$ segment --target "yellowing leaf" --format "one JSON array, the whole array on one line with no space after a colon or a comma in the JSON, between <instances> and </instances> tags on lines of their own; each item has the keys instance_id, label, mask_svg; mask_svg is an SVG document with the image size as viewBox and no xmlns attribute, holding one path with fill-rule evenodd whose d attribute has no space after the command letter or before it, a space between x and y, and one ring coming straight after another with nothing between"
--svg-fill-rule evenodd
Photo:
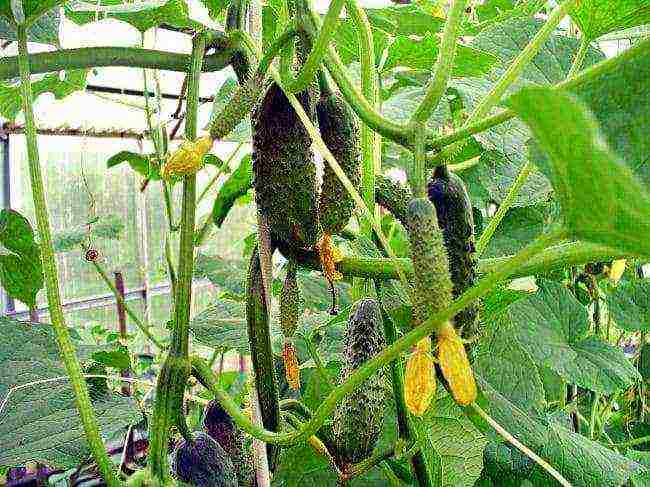
<instances>
[{"instance_id":1,"label":"yellowing leaf","mask_svg":"<svg viewBox=\"0 0 650 487\"><path fill-rule=\"evenodd\" d=\"M621 278L625 270L626 266L626 259L619 259L613 261L610 268L609 274L609 278L616 284Z\"/></svg>"}]
</instances>

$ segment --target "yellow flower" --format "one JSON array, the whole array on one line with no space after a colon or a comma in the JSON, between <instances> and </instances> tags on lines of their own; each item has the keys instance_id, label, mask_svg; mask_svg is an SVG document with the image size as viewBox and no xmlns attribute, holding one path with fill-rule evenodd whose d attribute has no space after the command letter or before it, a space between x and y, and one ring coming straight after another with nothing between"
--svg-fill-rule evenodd
<instances>
[{"instance_id":1,"label":"yellow flower","mask_svg":"<svg viewBox=\"0 0 650 487\"><path fill-rule=\"evenodd\" d=\"M336 270L336 264L342 260L343 256L339 249L332 243L330 234L324 233L317 246L323 272L327 280L331 282L342 279L342 274Z\"/></svg>"},{"instance_id":2,"label":"yellow flower","mask_svg":"<svg viewBox=\"0 0 650 487\"><path fill-rule=\"evenodd\" d=\"M208 136L200 138L193 142L189 141L185 141L174 153L170 155L162 169L161 175L163 179L168 180L176 178L181 178L192 175L199 171L203 165L203 157L208 153L212 146L213 140Z\"/></svg>"},{"instance_id":3,"label":"yellow flower","mask_svg":"<svg viewBox=\"0 0 650 487\"><path fill-rule=\"evenodd\" d=\"M625 270L626 266L626 259L617 259L619 260L614 260L611 264L609 272L609 277L611 281L615 284L619 282Z\"/></svg>"},{"instance_id":4,"label":"yellow flower","mask_svg":"<svg viewBox=\"0 0 650 487\"><path fill-rule=\"evenodd\" d=\"M477 390L475 381L471 367L461 338L457 335L456 331L450 323L446 323L441 329L438 334L438 359L443 375L447 381L452 394L457 403L464 406L468 405L475 401L477 394Z\"/></svg>"},{"instance_id":5,"label":"yellow flower","mask_svg":"<svg viewBox=\"0 0 650 487\"><path fill-rule=\"evenodd\" d=\"M300 370L296 350L294 344L289 340L285 340L282 352L285 370L285 377L290 387L294 390L300 390Z\"/></svg>"},{"instance_id":6,"label":"yellow flower","mask_svg":"<svg viewBox=\"0 0 650 487\"><path fill-rule=\"evenodd\" d=\"M435 395L436 385L436 381L433 357L431 354L431 341L428 336L417 343L416 351L407 361L404 384L404 397L406 405L409 411L416 416L423 416L428 409Z\"/></svg>"}]
</instances>

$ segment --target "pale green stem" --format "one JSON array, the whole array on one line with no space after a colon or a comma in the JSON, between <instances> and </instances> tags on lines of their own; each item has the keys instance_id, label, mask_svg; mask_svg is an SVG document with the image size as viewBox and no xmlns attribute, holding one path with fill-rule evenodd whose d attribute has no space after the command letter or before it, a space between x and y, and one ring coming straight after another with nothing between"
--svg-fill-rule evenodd
<instances>
[{"instance_id":1,"label":"pale green stem","mask_svg":"<svg viewBox=\"0 0 650 487\"><path fill-rule=\"evenodd\" d=\"M449 320L470 304L486 294L500 282L506 279L519 267L550 244L564 238L564 232L558 229L543 236L521 251L508 262L461 295L446 309L434 315L421 325L415 328L354 371L344 383L336 387L319 406L310 420L296 432L272 432L252 423L248 417L220 386L217 377L204 360L199 357L192 357L193 373L212 393L226 411L243 431L265 442L287 446L303 441L318 431L341 400L363 384L370 376L416 344L418 341L436 331L438 327Z\"/></svg>"},{"instance_id":2,"label":"pale green stem","mask_svg":"<svg viewBox=\"0 0 650 487\"><path fill-rule=\"evenodd\" d=\"M189 322L190 318L194 254L194 237L196 213L196 174L183 178L183 189L181 219L181 230L179 248L178 279L176 294L173 341L172 348L175 352L185 357L189 355ZM187 100L185 130L185 136L187 140L194 141L197 135L198 95L203 53L205 51L206 39L204 35L199 35L195 40L190 71L187 86Z\"/></svg>"},{"instance_id":3,"label":"pale green stem","mask_svg":"<svg viewBox=\"0 0 650 487\"><path fill-rule=\"evenodd\" d=\"M123 297L118 291L114 284L108 276L102 266L97 262L93 260L92 264L96 271L114 295L116 300L125 310L128 315L136 325L149 340L160 350L164 350L165 346L154 336L152 334L149 329L126 302Z\"/></svg>"},{"instance_id":4,"label":"pale green stem","mask_svg":"<svg viewBox=\"0 0 650 487\"><path fill-rule=\"evenodd\" d=\"M510 433L491 417L475 403L470 406L505 439L542 468L550 475L558 481L563 487L571 487L571 483L567 479L563 477L561 473L534 452L520 442Z\"/></svg>"},{"instance_id":5,"label":"pale green stem","mask_svg":"<svg viewBox=\"0 0 650 487\"><path fill-rule=\"evenodd\" d=\"M579 72L582 67L585 58L589 48L590 44L589 40L583 35L580 42L579 48L574 59L571 67L569 72L567 76L568 79L572 78Z\"/></svg>"},{"instance_id":6,"label":"pale green stem","mask_svg":"<svg viewBox=\"0 0 650 487\"><path fill-rule=\"evenodd\" d=\"M589 425L589 438L594 440L595 428L596 424L596 420L598 412L598 407L601 395L596 392L591 393L593 396L592 403L590 420Z\"/></svg>"},{"instance_id":7,"label":"pale green stem","mask_svg":"<svg viewBox=\"0 0 650 487\"><path fill-rule=\"evenodd\" d=\"M528 44L512 62L504 73L483 100L477 105L468 118L463 127L469 126L488 114L491 109L498 104L504 94L514 81L516 81L525 68L538 53L546 41L553 33L560 22L575 5L577 0L565 0L552 11L544 24Z\"/></svg>"},{"instance_id":8,"label":"pale green stem","mask_svg":"<svg viewBox=\"0 0 650 487\"><path fill-rule=\"evenodd\" d=\"M528 160L522 167L517 177L510 188L506 196L499 206L494 216L490 219L488 224L478 239L476 246L476 258L480 257L485 250L497 228L515 201L521 189L534 169L534 165Z\"/></svg>"},{"instance_id":9,"label":"pale green stem","mask_svg":"<svg viewBox=\"0 0 650 487\"><path fill-rule=\"evenodd\" d=\"M291 78L291 72L282 73L285 89L292 93L296 93L305 90L314 79L329 45L336 31L337 23L343 6L346 0L333 0L330 4L327 13L324 18L322 26L307 59L301 67L299 72L295 78Z\"/></svg>"},{"instance_id":10,"label":"pale green stem","mask_svg":"<svg viewBox=\"0 0 650 487\"><path fill-rule=\"evenodd\" d=\"M434 69L434 74L427 86L425 96L411 117L411 125L418 122L426 123L438 104L447 87L453 69L457 42L461 23L467 0L454 0L454 1L448 13Z\"/></svg>"},{"instance_id":11,"label":"pale green stem","mask_svg":"<svg viewBox=\"0 0 650 487\"><path fill-rule=\"evenodd\" d=\"M425 126L424 122L418 122L413 124L415 147L413 153L413 164L411 169L408 173L411 190L414 198L422 198L426 196L426 174L424 144L424 136Z\"/></svg>"},{"instance_id":12,"label":"pale green stem","mask_svg":"<svg viewBox=\"0 0 650 487\"><path fill-rule=\"evenodd\" d=\"M359 44L359 50L361 77L361 87L363 95L373 109L377 110L377 78L375 66L375 57L373 37L369 22L365 13L358 5L355 0L346 0L347 12L355 27ZM360 137L362 157L362 182L361 195L368 208L375 209L375 146L376 140L374 131L366 124L362 124ZM371 238L372 228L368 222L364 222L361 232Z\"/></svg>"},{"instance_id":13,"label":"pale green stem","mask_svg":"<svg viewBox=\"0 0 650 487\"><path fill-rule=\"evenodd\" d=\"M59 285L44 187L39 158L36 126L33 108L33 94L30 79L29 57L26 26L18 26L19 69L20 73L22 102L25 121L25 129L30 179L38 232L40 236L41 257L50 318L55 334L60 354L73 389L77 409L91 453L104 479L109 487L122 485L116 476L100 435L99 426L91 404L86 382L83 378L80 364L76 356L75 350L65 322L59 291Z\"/></svg>"},{"instance_id":14,"label":"pale green stem","mask_svg":"<svg viewBox=\"0 0 650 487\"><path fill-rule=\"evenodd\" d=\"M316 369L319 374L326 384L332 387L332 382L327 372L327 370L317 349L314 344L312 339L308 336L302 336L310 356L315 363Z\"/></svg>"},{"instance_id":15,"label":"pale green stem","mask_svg":"<svg viewBox=\"0 0 650 487\"><path fill-rule=\"evenodd\" d=\"M224 169L228 170L232 161L239 151L244 144L244 142L240 142L235 149L231 153L228 158L224 163L223 169L219 168L214 176L211 180L206 186L198 198L197 203L201 202L210 189L216 182L222 173Z\"/></svg>"}]
</instances>

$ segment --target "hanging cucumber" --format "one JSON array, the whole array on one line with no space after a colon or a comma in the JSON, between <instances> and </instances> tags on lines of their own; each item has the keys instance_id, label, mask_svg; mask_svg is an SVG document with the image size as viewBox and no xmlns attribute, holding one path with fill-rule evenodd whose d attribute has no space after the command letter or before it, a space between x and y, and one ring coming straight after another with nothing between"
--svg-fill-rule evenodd
<instances>
[{"instance_id":1,"label":"hanging cucumber","mask_svg":"<svg viewBox=\"0 0 650 487\"><path fill-rule=\"evenodd\" d=\"M447 253L444 244L442 232L438 226L435 208L427 198L417 198L410 201L407 210L407 229L411 250L411 256L414 268L413 313L416 325L421 323L437 312L446 308L452 303L452 291L453 287L449 271L449 263Z\"/></svg>"},{"instance_id":2,"label":"hanging cucumber","mask_svg":"<svg viewBox=\"0 0 650 487\"><path fill-rule=\"evenodd\" d=\"M359 131L354 114L350 108L340 95L335 93L330 89L325 73L321 71L320 75L320 99L316 106L317 118L322 139L353 185L358 191L361 178L359 135ZM339 233L347 225L355 206L353 199L327 162L324 168L319 205L319 217L324 232L331 235Z\"/></svg>"},{"instance_id":3,"label":"hanging cucumber","mask_svg":"<svg viewBox=\"0 0 650 487\"><path fill-rule=\"evenodd\" d=\"M332 437L335 456L339 465L343 466L356 463L370 456L380 435L387 395L387 389L382 369L380 370L356 390L345 397L333 414ZM352 373L367 361L377 355L385 346L385 340L380 306L375 299L366 298L357 302L348 320L345 338L345 362L341 377L341 382L345 381Z\"/></svg>"},{"instance_id":4,"label":"hanging cucumber","mask_svg":"<svg viewBox=\"0 0 650 487\"><path fill-rule=\"evenodd\" d=\"M234 467L228 455L219 444L206 433L200 432L194 434L191 441L183 440L171 455L171 471L177 479L194 487L237 487L238 485Z\"/></svg>"},{"instance_id":5,"label":"hanging cucumber","mask_svg":"<svg viewBox=\"0 0 650 487\"><path fill-rule=\"evenodd\" d=\"M217 442L230 458L234 467L239 487L252 487L255 483L254 476L254 469L251 446L245 442L244 434L234 422L218 401L212 400L205 408L202 423L203 428L211 438Z\"/></svg>"},{"instance_id":6,"label":"hanging cucumber","mask_svg":"<svg viewBox=\"0 0 650 487\"><path fill-rule=\"evenodd\" d=\"M460 177L448 171L445 165L436 167L428 184L428 197L435 207L439 225L442 231L449 259L451 277L453 284L453 295L455 299L477 282L477 265L472 207L466 188ZM474 335L477 331L479 305L476 301L455 316L454 324L461 335L467 337Z\"/></svg>"},{"instance_id":7,"label":"hanging cucumber","mask_svg":"<svg viewBox=\"0 0 650 487\"><path fill-rule=\"evenodd\" d=\"M311 149L311 140L291 105L280 87L274 83L269 88L262 102L253 114L253 161L255 196L258 209L268 220L271 232L274 237L300 247L311 247L316 243L320 235L317 210L316 170ZM310 94L306 91L298 94L298 99L305 108L311 106Z\"/></svg>"}]
</instances>

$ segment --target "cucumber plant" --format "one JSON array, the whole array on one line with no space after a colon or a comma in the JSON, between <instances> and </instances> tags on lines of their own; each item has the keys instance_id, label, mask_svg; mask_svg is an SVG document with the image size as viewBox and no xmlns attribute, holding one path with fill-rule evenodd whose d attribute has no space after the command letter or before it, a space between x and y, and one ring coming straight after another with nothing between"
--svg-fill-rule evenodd
<instances>
[{"instance_id":1,"label":"cucumber plant","mask_svg":"<svg viewBox=\"0 0 650 487\"><path fill-rule=\"evenodd\" d=\"M421 2L370 9L353 0L333 0L321 18L308 0L204 2L220 31L191 19L184 0L171 0L132 6L113 1L80 2L14 0L0 4L0 37L17 43L18 53L0 63L0 115L12 119L22 110L35 226L13 209L0 213L0 285L37 315L37 295L44 287L50 322L39 325L0 316L0 472L12 486L25 479L55 485L211 486L378 485L641 485L650 478L647 427L648 280L650 195L646 165L650 41L641 27L649 21L643 2L580 0L553 2ZM47 90L61 98L75 89L71 72L108 66L184 72L184 95L184 140L176 149L172 143L181 123L168 132L159 96L152 100L145 85L145 116L155 153L145 156L124 151L109 159L108 168L125 161L144 178L143 192L159 186L165 207L164 267L171 287L168 337L139 317L108 277L91 222L68 245L82 249L88 263L155 350L156 381L149 367L135 367L137 341L124 337L119 349L97 351L67 326L39 152L34 100ZM140 29L176 30L193 40L188 55L124 47L97 47L33 52L28 42L56 40L61 17L82 25L107 16ZM213 224L224 232L231 207L252 188L259 226L235 262L197 253ZM219 176L199 194L196 177L217 159L208 152L234 133L253 149L214 200L214 213L197 225L197 207ZM232 68L238 80L228 100L218 99L204 135L198 123L201 74ZM192 316L193 278L200 273L221 289L208 308ZM232 349L242 356L239 370L214 369ZM628 48L604 55L602 40L633 38ZM120 381L133 383L135 397L120 396ZM272 278L284 258L284 282ZM339 295L339 306L329 307L329 295Z\"/></svg>"}]
</instances>

